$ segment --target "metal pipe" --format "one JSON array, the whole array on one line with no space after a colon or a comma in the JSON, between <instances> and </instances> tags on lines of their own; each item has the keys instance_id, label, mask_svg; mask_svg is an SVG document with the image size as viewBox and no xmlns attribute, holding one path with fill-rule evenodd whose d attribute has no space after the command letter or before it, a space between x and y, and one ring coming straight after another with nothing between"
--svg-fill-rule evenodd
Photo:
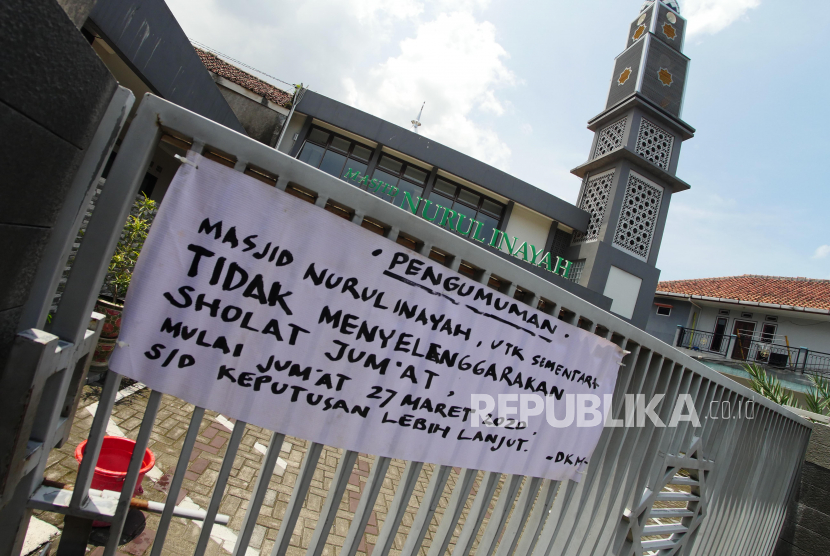
<instances>
[{"instance_id":1,"label":"metal pipe","mask_svg":"<svg viewBox=\"0 0 830 556\"><path fill-rule=\"evenodd\" d=\"M156 502L133 497L130 501L130 507L147 511L153 513L162 514L165 507L164 503ZM202 521L206 518L207 512L203 510L190 509L177 506L173 508L172 516ZM73 486L55 481L44 479L43 486L73 492ZM89 498L103 499L116 501L116 500L104 494L105 491L89 489ZM223 525L227 525L230 519L229 515L217 514L215 522Z\"/></svg>"}]
</instances>

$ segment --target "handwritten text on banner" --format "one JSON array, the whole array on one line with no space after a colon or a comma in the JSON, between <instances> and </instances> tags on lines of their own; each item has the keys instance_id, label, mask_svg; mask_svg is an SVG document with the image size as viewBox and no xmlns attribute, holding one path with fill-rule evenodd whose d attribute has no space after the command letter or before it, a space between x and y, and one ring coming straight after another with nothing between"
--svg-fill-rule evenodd
<instances>
[{"instance_id":1,"label":"handwritten text on banner","mask_svg":"<svg viewBox=\"0 0 830 556\"><path fill-rule=\"evenodd\" d=\"M139 260L126 302L119 345L110 368L158 390L246 422L332 446L389 457L556 479L578 479L600 436L602 426L553 428L542 415L521 423L515 416L498 420L497 411L488 417L472 413L471 395L537 394L563 406L569 394L612 394L623 352L616 345L536 310L332 214L249 177L191 153L199 168L183 165L168 190Z\"/></svg>"}]
</instances>

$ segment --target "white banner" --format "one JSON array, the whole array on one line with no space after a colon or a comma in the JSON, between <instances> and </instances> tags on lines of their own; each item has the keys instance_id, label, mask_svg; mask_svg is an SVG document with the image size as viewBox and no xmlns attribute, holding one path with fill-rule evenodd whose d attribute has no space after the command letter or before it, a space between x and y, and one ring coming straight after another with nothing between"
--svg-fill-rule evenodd
<instances>
[{"instance_id":1,"label":"white banner","mask_svg":"<svg viewBox=\"0 0 830 556\"><path fill-rule=\"evenodd\" d=\"M367 230L243 174L189 153L199 168L183 165L168 189L138 263L126 301L120 340L110 365L113 370L189 402L262 427L344 449L409 460L549 478L578 480L599 438L623 351L612 343L531 308Z\"/></svg>"}]
</instances>

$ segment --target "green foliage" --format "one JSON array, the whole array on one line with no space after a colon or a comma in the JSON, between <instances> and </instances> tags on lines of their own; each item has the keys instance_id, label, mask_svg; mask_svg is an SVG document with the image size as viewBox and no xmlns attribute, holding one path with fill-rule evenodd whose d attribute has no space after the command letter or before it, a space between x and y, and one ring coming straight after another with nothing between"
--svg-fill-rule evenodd
<instances>
[{"instance_id":1,"label":"green foliage","mask_svg":"<svg viewBox=\"0 0 830 556\"><path fill-rule=\"evenodd\" d=\"M807 410L812 412L823 415L830 413L830 381L822 377L811 375L810 377L814 387L810 389L806 395Z\"/></svg>"},{"instance_id":2,"label":"green foliage","mask_svg":"<svg viewBox=\"0 0 830 556\"><path fill-rule=\"evenodd\" d=\"M156 202L143 195L143 198L137 200L133 207L124 227L123 231L109 265L106 280L106 285L115 303L123 299L130 284L134 267L149 232L150 226L156 211Z\"/></svg>"},{"instance_id":3,"label":"green foliage","mask_svg":"<svg viewBox=\"0 0 830 556\"><path fill-rule=\"evenodd\" d=\"M750 376L750 387L756 392L780 405L797 407L798 405L793 395L789 392L781 385L780 381L773 376L768 375L762 366L752 363L742 365L744 369Z\"/></svg>"}]
</instances>

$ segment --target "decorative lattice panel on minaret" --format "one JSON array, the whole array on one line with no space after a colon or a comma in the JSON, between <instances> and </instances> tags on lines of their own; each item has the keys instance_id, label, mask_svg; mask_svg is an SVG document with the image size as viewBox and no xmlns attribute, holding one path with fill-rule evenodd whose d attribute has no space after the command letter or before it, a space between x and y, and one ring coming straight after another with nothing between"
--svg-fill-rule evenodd
<instances>
[{"instance_id":1,"label":"decorative lattice panel on minaret","mask_svg":"<svg viewBox=\"0 0 830 556\"><path fill-rule=\"evenodd\" d=\"M674 140L673 135L644 118L641 120L636 147L636 153L662 169L668 171L671 157Z\"/></svg>"},{"instance_id":2,"label":"decorative lattice panel on minaret","mask_svg":"<svg viewBox=\"0 0 830 556\"><path fill-rule=\"evenodd\" d=\"M663 194L663 188L632 172L628 179L622 208L613 243L624 250L643 260L647 260L651 247Z\"/></svg>"},{"instance_id":3,"label":"decorative lattice panel on minaret","mask_svg":"<svg viewBox=\"0 0 830 556\"><path fill-rule=\"evenodd\" d=\"M615 171L613 170L597 176L589 178L584 188L579 207L590 214L589 224L585 234L578 232L574 233L574 244L597 240L602 223L607 209L610 193Z\"/></svg>"},{"instance_id":4,"label":"decorative lattice panel on minaret","mask_svg":"<svg viewBox=\"0 0 830 556\"><path fill-rule=\"evenodd\" d=\"M597 142L593 157L594 159L604 155L622 146L623 138L627 125L627 118L624 118L607 126L600 131L598 135Z\"/></svg>"}]
</instances>

